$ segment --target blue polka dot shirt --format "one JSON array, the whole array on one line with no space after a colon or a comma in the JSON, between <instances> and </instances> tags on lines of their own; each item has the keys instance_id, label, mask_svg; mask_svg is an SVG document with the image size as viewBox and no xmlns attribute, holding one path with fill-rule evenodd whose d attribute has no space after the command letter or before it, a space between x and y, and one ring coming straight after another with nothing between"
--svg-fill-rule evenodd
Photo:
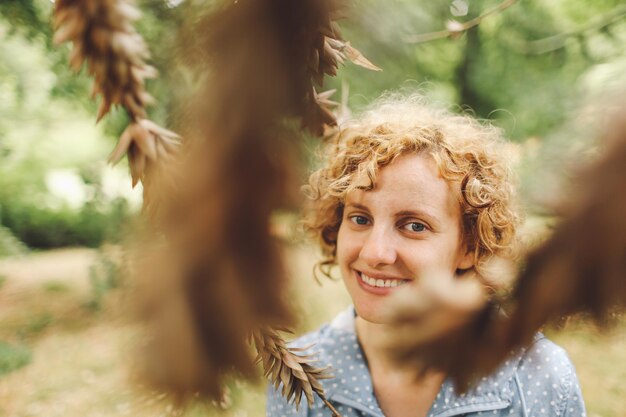
<instances>
[{"instance_id":1,"label":"blue polka dot shirt","mask_svg":"<svg viewBox=\"0 0 626 417\"><path fill-rule=\"evenodd\" d=\"M481 417L586 417L585 407L574 368L565 351L539 334L532 345L523 352L512 356L493 374L484 378L469 392L459 395L454 391L452 382L448 379L444 381L437 396L428 413L428 417L449 417L454 416ZM292 347L310 347L305 354L314 354L319 361L316 366L331 366L334 378L321 381L327 398L344 417L384 417L375 396L371 379L363 353L356 337L354 311L352 307L339 315L329 324L294 341ZM288 404L280 394L281 386L277 391L270 385L267 400L267 417L331 417L332 413L316 395L312 409L308 407L304 398L298 410L293 404Z\"/></svg>"}]
</instances>

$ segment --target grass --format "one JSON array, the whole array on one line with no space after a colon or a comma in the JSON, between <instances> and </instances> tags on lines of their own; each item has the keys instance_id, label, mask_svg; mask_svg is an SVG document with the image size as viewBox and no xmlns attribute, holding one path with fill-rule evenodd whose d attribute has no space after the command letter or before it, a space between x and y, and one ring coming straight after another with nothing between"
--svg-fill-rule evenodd
<instances>
[{"instance_id":1,"label":"grass","mask_svg":"<svg viewBox=\"0 0 626 417\"><path fill-rule=\"evenodd\" d=\"M70 286L67 284L61 281L48 281L43 284L43 288L46 292L51 293L61 293L66 292L71 290Z\"/></svg>"},{"instance_id":2,"label":"grass","mask_svg":"<svg viewBox=\"0 0 626 417\"><path fill-rule=\"evenodd\" d=\"M93 417L123 416L144 417L172 416L189 417L211 417L219 415L229 417L264 416L264 385L231 384L232 406L220 413L206 404L198 403L183 411L177 410L166 399L140 390L130 380L129 370L133 361L133 350L141 340L139 329L126 318L121 307L125 296L123 283L112 275L116 268L95 251L78 250L73 252L31 254L19 261L38 267L28 273L38 273L36 280L20 274L21 269L14 265L8 271L0 261L0 276L7 276L1 288L0 329L0 367L0 416ZM587 404L589 417L619 417L624 416L626 391L623 382L626 378L626 323L620 323L607 335L584 323L574 321L563 331L548 330L549 336L567 349L577 369ZM292 299L300 320L299 333L311 330L330 319L349 304L349 299L341 283L324 279L320 287L312 277L313 255L308 246L289 245L286 256L294 283ZM95 299L98 304L97 308L88 307ZM43 258L47 265L39 265Z\"/></svg>"},{"instance_id":3,"label":"grass","mask_svg":"<svg viewBox=\"0 0 626 417\"><path fill-rule=\"evenodd\" d=\"M624 382L626 378L626 325L622 322L612 329L602 331L587 322L573 322L560 332L548 331L549 337L566 349L576 367L581 386L588 410L588 417L616 417L626 415L626 406Z\"/></svg>"},{"instance_id":4,"label":"grass","mask_svg":"<svg viewBox=\"0 0 626 417\"><path fill-rule=\"evenodd\" d=\"M21 345L13 345L2 342L0 342L0 376L24 367L31 362L32 356L32 352L28 347Z\"/></svg>"}]
</instances>

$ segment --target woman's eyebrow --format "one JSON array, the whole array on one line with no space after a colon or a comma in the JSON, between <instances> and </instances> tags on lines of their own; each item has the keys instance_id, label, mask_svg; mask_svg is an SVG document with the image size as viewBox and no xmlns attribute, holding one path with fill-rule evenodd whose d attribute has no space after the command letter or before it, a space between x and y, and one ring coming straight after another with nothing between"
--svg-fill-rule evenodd
<instances>
[{"instance_id":1,"label":"woman's eyebrow","mask_svg":"<svg viewBox=\"0 0 626 417\"><path fill-rule=\"evenodd\" d=\"M438 217L426 211L420 210L403 210L396 213L396 217L412 217L425 218L432 222L436 225L441 223Z\"/></svg>"},{"instance_id":2,"label":"woman's eyebrow","mask_svg":"<svg viewBox=\"0 0 626 417\"><path fill-rule=\"evenodd\" d=\"M369 209L364 205L358 203L348 202L345 205L345 207L349 207L354 208L365 211L368 211L369 213Z\"/></svg>"}]
</instances>

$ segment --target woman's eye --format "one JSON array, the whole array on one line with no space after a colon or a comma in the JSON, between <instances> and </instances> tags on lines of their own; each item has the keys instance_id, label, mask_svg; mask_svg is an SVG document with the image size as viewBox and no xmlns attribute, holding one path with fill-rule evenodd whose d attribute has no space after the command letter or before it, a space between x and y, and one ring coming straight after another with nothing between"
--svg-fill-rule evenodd
<instances>
[{"instance_id":1,"label":"woman's eye","mask_svg":"<svg viewBox=\"0 0 626 417\"><path fill-rule=\"evenodd\" d=\"M427 230L427 226L422 223L416 222L412 222L405 224L403 227L404 229L413 232L422 232Z\"/></svg>"},{"instance_id":2,"label":"woman's eye","mask_svg":"<svg viewBox=\"0 0 626 417\"><path fill-rule=\"evenodd\" d=\"M354 215L356 216L351 216L350 219L352 222L358 225L367 225L369 221L367 217L359 215Z\"/></svg>"}]
</instances>

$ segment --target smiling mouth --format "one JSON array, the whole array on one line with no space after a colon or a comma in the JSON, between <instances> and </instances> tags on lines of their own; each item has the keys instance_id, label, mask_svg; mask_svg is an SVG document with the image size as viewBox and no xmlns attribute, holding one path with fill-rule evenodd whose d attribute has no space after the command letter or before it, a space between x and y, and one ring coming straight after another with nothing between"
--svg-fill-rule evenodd
<instances>
[{"instance_id":1,"label":"smiling mouth","mask_svg":"<svg viewBox=\"0 0 626 417\"><path fill-rule=\"evenodd\" d=\"M376 288L392 288L406 284L411 280L399 279L378 279L370 277L364 273L357 271L358 276L360 277L363 283L369 286Z\"/></svg>"}]
</instances>

